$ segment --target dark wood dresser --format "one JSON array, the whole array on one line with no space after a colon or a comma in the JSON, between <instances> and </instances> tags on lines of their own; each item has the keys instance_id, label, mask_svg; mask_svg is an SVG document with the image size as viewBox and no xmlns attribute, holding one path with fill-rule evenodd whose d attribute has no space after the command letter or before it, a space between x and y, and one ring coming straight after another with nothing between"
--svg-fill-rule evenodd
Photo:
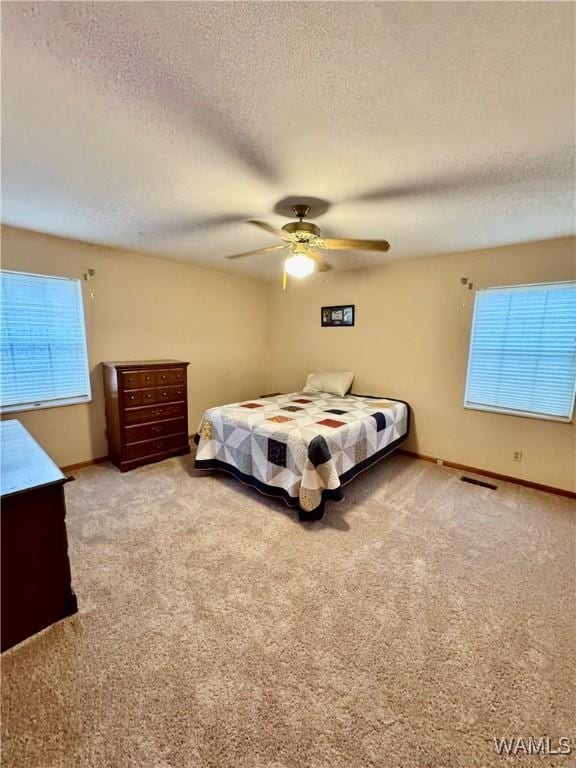
<instances>
[{"instance_id":1,"label":"dark wood dresser","mask_svg":"<svg viewBox=\"0 0 576 768\"><path fill-rule=\"evenodd\" d=\"M110 461L123 472L141 465L190 452L188 433L187 402L187 367L190 363L174 360L158 360L156 361L104 362L103 367L106 404L107 432Z\"/></svg>"},{"instance_id":2,"label":"dark wood dresser","mask_svg":"<svg viewBox=\"0 0 576 768\"><path fill-rule=\"evenodd\" d=\"M64 492L64 484L68 479L21 424L18 420L0 421L1 456L1 650L4 651L44 628L76 612L77 606L76 598L72 590L65 519L66 512Z\"/></svg>"}]
</instances>

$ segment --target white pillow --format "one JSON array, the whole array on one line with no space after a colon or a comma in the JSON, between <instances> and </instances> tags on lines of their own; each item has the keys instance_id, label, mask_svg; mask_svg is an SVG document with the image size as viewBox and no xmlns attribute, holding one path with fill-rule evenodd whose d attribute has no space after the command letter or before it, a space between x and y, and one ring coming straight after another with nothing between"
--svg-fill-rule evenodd
<instances>
[{"instance_id":1,"label":"white pillow","mask_svg":"<svg viewBox=\"0 0 576 768\"><path fill-rule=\"evenodd\" d=\"M326 392L343 397L347 394L351 387L354 377L354 373L349 371L338 371L334 372L329 372L313 373L309 374L303 392Z\"/></svg>"}]
</instances>

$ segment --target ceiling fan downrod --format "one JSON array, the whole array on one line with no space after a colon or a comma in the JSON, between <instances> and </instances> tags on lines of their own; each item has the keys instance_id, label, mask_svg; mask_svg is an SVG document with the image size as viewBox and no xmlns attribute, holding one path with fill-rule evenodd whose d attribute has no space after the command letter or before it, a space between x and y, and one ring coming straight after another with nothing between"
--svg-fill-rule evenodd
<instances>
[{"instance_id":1,"label":"ceiling fan downrod","mask_svg":"<svg viewBox=\"0 0 576 768\"><path fill-rule=\"evenodd\" d=\"M308 216L310 210L309 206L301 204L293 205L291 209L297 218L302 222L302 219Z\"/></svg>"}]
</instances>

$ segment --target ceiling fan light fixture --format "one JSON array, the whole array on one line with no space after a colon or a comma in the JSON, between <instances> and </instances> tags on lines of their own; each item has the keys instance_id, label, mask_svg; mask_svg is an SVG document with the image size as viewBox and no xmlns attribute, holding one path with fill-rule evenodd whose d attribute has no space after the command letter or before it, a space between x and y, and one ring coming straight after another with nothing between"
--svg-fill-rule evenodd
<instances>
[{"instance_id":1,"label":"ceiling fan light fixture","mask_svg":"<svg viewBox=\"0 0 576 768\"><path fill-rule=\"evenodd\" d=\"M284 265L286 272L293 277L301 278L310 275L314 271L316 264L314 260L308 256L302 253L295 253L295 254L287 258Z\"/></svg>"}]
</instances>

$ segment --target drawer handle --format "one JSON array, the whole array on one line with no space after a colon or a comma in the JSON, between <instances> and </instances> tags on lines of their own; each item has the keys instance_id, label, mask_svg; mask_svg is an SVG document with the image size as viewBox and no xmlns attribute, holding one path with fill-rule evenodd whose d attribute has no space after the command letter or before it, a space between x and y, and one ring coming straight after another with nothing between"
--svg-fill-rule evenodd
<instances>
[{"instance_id":1,"label":"drawer handle","mask_svg":"<svg viewBox=\"0 0 576 768\"><path fill-rule=\"evenodd\" d=\"M150 375L146 375L145 378L146 381L150 381L152 377Z\"/></svg>"},{"instance_id":2,"label":"drawer handle","mask_svg":"<svg viewBox=\"0 0 576 768\"><path fill-rule=\"evenodd\" d=\"M158 441L158 442L153 443L153 448L160 449L163 447L163 443L162 441Z\"/></svg>"},{"instance_id":3,"label":"drawer handle","mask_svg":"<svg viewBox=\"0 0 576 768\"><path fill-rule=\"evenodd\" d=\"M162 428L158 426L154 427L152 427L152 431L158 433L160 433L162 430Z\"/></svg>"},{"instance_id":4,"label":"drawer handle","mask_svg":"<svg viewBox=\"0 0 576 768\"><path fill-rule=\"evenodd\" d=\"M163 393L162 391L162 396L165 397L169 394L165 391Z\"/></svg>"},{"instance_id":5,"label":"drawer handle","mask_svg":"<svg viewBox=\"0 0 576 768\"><path fill-rule=\"evenodd\" d=\"M161 415L163 413L163 409L160 408L153 411L154 415Z\"/></svg>"},{"instance_id":6,"label":"drawer handle","mask_svg":"<svg viewBox=\"0 0 576 768\"><path fill-rule=\"evenodd\" d=\"M130 400L135 400L135 395L131 395L130 398Z\"/></svg>"},{"instance_id":7,"label":"drawer handle","mask_svg":"<svg viewBox=\"0 0 576 768\"><path fill-rule=\"evenodd\" d=\"M161 376L162 380L166 380L167 376L166 378L166 375L163 375Z\"/></svg>"}]
</instances>

